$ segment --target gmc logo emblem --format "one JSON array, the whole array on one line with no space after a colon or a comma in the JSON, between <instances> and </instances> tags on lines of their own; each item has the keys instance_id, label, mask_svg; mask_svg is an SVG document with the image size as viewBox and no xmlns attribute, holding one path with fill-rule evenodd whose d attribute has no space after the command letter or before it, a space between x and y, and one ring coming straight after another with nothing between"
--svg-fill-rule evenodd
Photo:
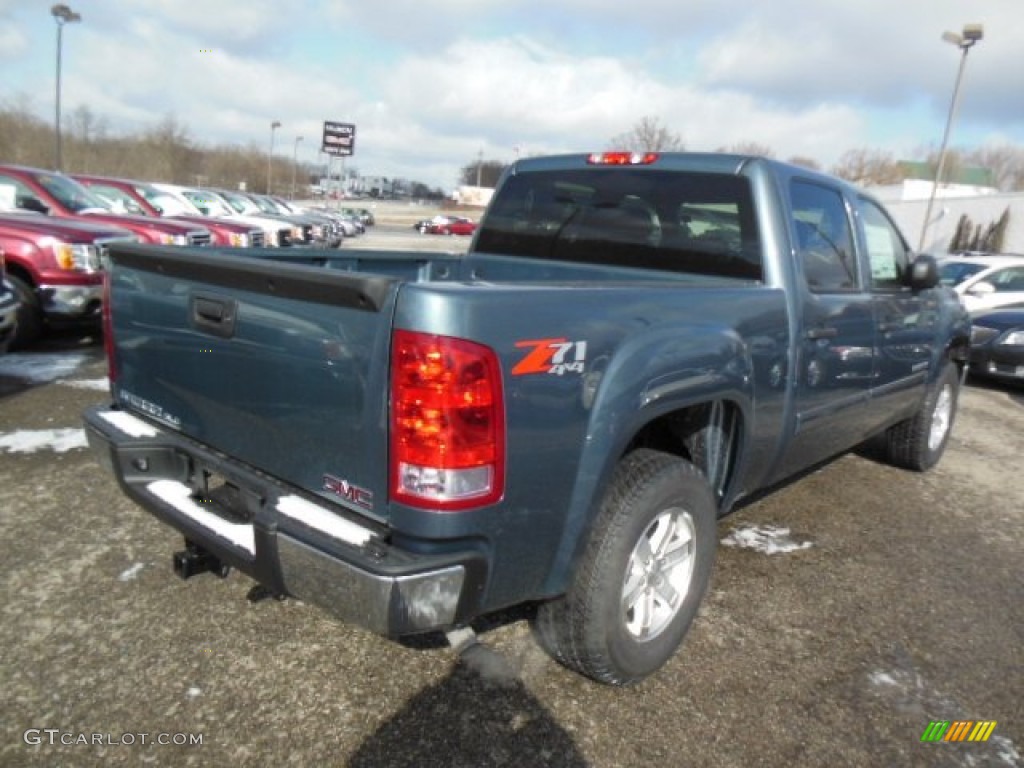
<instances>
[{"instance_id":1,"label":"gmc logo emblem","mask_svg":"<svg viewBox=\"0 0 1024 768\"><path fill-rule=\"evenodd\" d=\"M371 491L352 484L345 480L337 478L326 473L323 477L323 489L336 495L343 499L368 510L373 510L373 495Z\"/></svg>"}]
</instances>

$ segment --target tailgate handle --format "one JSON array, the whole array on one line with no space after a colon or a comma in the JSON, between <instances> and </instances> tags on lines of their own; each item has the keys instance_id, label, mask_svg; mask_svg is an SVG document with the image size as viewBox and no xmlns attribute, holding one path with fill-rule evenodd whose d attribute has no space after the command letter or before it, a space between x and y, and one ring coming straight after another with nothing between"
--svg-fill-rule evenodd
<instances>
[{"instance_id":1,"label":"tailgate handle","mask_svg":"<svg viewBox=\"0 0 1024 768\"><path fill-rule=\"evenodd\" d=\"M229 338L233 336L237 311L237 302L230 298L206 295L193 295L191 299L191 316L192 324L200 331L223 338Z\"/></svg>"}]
</instances>

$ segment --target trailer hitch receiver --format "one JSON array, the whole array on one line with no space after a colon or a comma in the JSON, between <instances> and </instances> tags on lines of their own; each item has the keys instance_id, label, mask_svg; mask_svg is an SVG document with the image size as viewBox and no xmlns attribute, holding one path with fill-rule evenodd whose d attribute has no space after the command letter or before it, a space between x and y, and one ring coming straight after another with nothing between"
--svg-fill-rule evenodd
<instances>
[{"instance_id":1,"label":"trailer hitch receiver","mask_svg":"<svg viewBox=\"0 0 1024 768\"><path fill-rule=\"evenodd\" d=\"M196 544L186 539L186 548L173 554L173 570L181 579L187 579L200 574L210 572L224 579L230 572L231 566L224 563L212 553Z\"/></svg>"}]
</instances>

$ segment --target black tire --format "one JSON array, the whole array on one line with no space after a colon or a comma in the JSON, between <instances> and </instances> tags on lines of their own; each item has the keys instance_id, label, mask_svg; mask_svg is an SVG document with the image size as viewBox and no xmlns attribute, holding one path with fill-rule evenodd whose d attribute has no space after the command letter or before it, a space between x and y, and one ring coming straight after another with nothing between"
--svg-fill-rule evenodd
<instances>
[{"instance_id":1,"label":"black tire","mask_svg":"<svg viewBox=\"0 0 1024 768\"><path fill-rule=\"evenodd\" d=\"M691 463L667 454L640 448L626 456L618 465L580 562L565 596L540 605L533 623L535 636L548 653L563 665L598 682L614 685L634 684L658 670L675 654L692 622L709 584L716 547L716 506L711 489L702 474ZM643 612L652 622L645 630Z\"/></svg>"},{"instance_id":2,"label":"black tire","mask_svg":"<svg viewBox=\"0 0 1024 768\"><path fill-rule=\"evenodd\" d=\"M960 383L958 368L952 362L946 362L935 381L930 387L920 408L914 416L889 428L884 435L883 445L886 459L895 466L918 471L925 471L937 464L943 454L949 439L956 413Z\"/></svg>"},{"instance_id":3,"label":"black tire","mask_svg":"<svg viewBox=\"0 0 1024 768\"><path fill-rule=\"evenodd\" d=\"M17 313L17 327L11 343L11 350L21 349L29 345L42 334L44 326L44 320L40 301L32 286L16 275L8 273L7 278L13 287L19 302Z\"/></svg>"}]
</instances>

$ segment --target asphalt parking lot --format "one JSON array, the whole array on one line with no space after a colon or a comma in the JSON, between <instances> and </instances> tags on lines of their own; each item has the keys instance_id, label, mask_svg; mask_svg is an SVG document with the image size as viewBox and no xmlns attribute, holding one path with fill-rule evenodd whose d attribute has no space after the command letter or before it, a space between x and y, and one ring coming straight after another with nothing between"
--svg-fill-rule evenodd
<instances>
[{"instance_id":1,"label":"asphalt parking lot","mask_svg":"<svg viewBox=\"0 0 1024 768\"><path fill-rule=\"evenodd\" d=\"M1024 766L1024 487L1019 478L1024 450L1024 390L972 383L962 393L960 414L947 455L936 471L922 475L896 470L859 455L846 456L723 520L711 591L681 652L660 674L633 689L602 688L561 668L538 650L523 614L498 617L481 636L506 664L492 668L466 662L433 638L399 645L334 621L299 601L246 600L252 583L246 577L177 579L169 566L180 539L129 502L85 448L79 413L105 397L105 365L99 340L68 333L51 337L36 350L0 358L0 523L3 533L0 765L124 765L573 766ZM932 720L997 721L985 743L921 743L921 735ZM373 233L379 239L416 237L396 228Z\"/></svg>"}]
</instances>

